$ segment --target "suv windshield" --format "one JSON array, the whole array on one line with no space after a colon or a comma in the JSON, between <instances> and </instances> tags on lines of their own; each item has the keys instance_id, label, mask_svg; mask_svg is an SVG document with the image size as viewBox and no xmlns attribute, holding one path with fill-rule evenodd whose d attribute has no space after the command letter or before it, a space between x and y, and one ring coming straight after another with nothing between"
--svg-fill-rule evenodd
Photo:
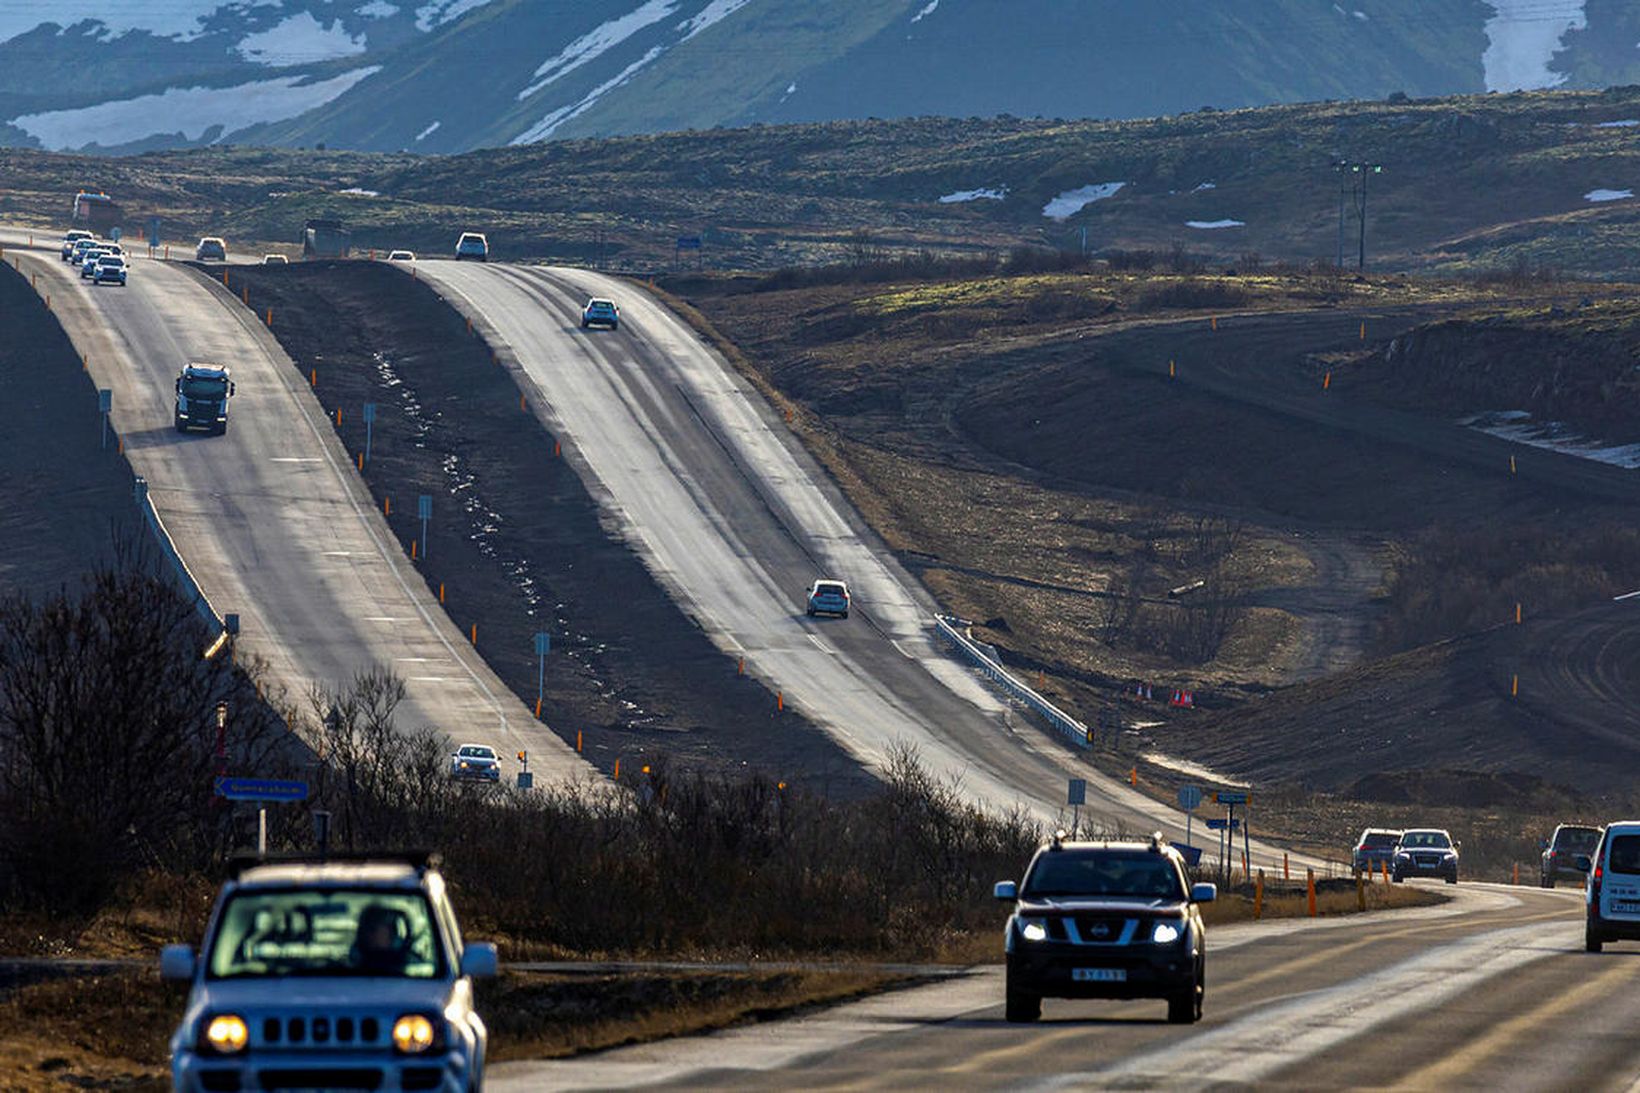
<instances>
[{"instance_id":1,"label":"suv windshield","mask_svg":"<svg viewBox=\"0 0 1640 1093\"><path fill-rule=\"evenodd\" d=\"M496 758L492 748L485 746L465 746L459 749L459 755L463 757L490 759Z\"/></svg>"},{"instance_id":2,"label":"suv windshield","mask_svg":"<svg viewBox=\"0 0 1640 1093\"><path fill-rule=\"evenodd\" d=\"M1148 851L1128 852L1099 851L1090 853L1063 850L1044 853L1038 857L1025 882L1023 897L1063 897L1118 896L1176 900L1185 898L1178 870L1166 856Z\"/></svg>"},{"instance_id":3,"label":"suv windshield","mask_svg":"<svg viewBox=\"0 0 1640 1093\"><path fill-rule=\"evenodd\" d=\"M1402 836L1400 845L1407 848L1421 848L1446 849L1451 847L1449 838L1442 832L1408 832Z\"/></svg>"},{"instance_id":4,"label":"suv windshield","mask_svg":"<svg viewBox=\"0 0 1640 1093\"><path fill-rule=\"evenodd\" d=\"M232 896L224 908L207 957L208 975L214 979L295 976L380 976L428 979L444 974L444 960L427 900L419 891L331 888L315 890L244 890Z\"/></svg>"}]
</instances>

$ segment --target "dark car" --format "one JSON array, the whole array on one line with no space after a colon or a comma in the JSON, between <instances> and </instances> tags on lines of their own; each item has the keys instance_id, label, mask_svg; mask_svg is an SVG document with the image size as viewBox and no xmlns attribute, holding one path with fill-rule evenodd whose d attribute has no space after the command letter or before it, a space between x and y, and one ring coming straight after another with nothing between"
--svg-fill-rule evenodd
<instances>
[{"instance_id":1,"label":"dark car","mask_svg":"<svg viewBox=\"0 0 1640 1093\"><path fill-rule=\"evenodd\" d=\"M1392 866L1396 847L1403 833L1399 830L1366 828L1358 839L1353 852L1353 869L1357 872L1372 872Z\"/></svg>"},{"instance_id":2,"label":"dark car","mask_svg":"<svg viewBox=\"0 0 1640 1093\"><path fill-rule=\"evenodd\" d=\"M1581 885L1586 879L1586 869L1580 868L1578 858L1592 856L1602 831L1597 825L1561 824L1555 830L1550 839L1544 842L1540 863L1540 887L1553 888L1559 879L1570 879Z\"/></svg>"},{"instance_id":3,"label":"dark car","mask_svg":"<svg viewBox=\"0 0 1640 1093\"><path fill-rule=\"evenodd\" d=\"M1189 884L1182 856L1158 835L1147 841L1067 842L1061 834L1035 854L1020 886L1010 881L996 884L995 898L1015 904L1006 927L1006 1019L1012 1023L1038 1020L1043 997L1091 999L1166 999L1170 1023L1193 1023L1201 1018L1205 983L1205 931L1199 905L1217 898L1214 884Z\"/></svg>"},{"instance_id":4,"label":"dark car","mask_svg":"<svg viewBox=\"0 0 1640 1093\"><path fill-rule=\"evenodd\" d=\"M1410 829L1403 832L1392 863L1392 879L1398 883L1409 877L1431 877L1443 879L1449 884L1457 884L1459 872L1459 844L1454 843L1446 831L1438 829Z\"/></svg>"}]
</instances>

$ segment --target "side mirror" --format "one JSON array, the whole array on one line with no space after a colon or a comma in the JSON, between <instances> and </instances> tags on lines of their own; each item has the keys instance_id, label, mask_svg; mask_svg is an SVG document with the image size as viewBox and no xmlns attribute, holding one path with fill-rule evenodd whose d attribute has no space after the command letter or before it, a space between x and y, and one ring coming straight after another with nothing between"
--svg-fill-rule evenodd
<instances>
[{"instance_id":1,"label":"side mirror","mask_svg":"<svg viewBox=\"0 0 1640 1093\"><path fill-rule=\"evenodd\" d=\"M229 393L230 397L236 394L236 383L230 381L229 389Z\"/></svg>"},{"instance_id":2,"label":"side mirror","mask_svg":"<svg viewBox=\"0 0 1640 1093\"><path fill-rule=\"evenodd\" d=\"M1592 867L1592 862L1590 856L1585 854L1579 854L1574 859L1574 865L1580 871L1586 873L1590 871Z\"/></svg>"},{"instance_id":3,"label":"side mirror","mask_svg":"<svg viewBox=\"0 0 1640 1093\"><path fill-rule=\"evenodd\" d=\"M181 378L179 377L175 382L175 390L180 394L181 384Z\"/></svg>"},{"instance_id":4,"label":"side mirror","mask_svg":"<svg viewBox=\"0 0 1640 1093\"><path fill-rule=\"evenodd\" d=\"M1017 885L1012 881L1002 881L995 884L993 892L995 900L1007 902L1014 902L1018 900Z\"/></svg>"},{"instance_id":5,"label":"side mirror","mask_svg":"<svg viewBox=\"0 0 1640 1093\"><path fill-rule=\"evenodd\" d=\"M196 968L196 957L192 947L185 944L172 944L163 947L160 954L160 975L163 980L174 981L187 981L193 978Z\"/></svg>"},{"instance_id":6,"label":"side mirror","mask_svg":"<svg viewBox=\"0 0 1640 1093\"><path fill-rule=\"evenodd\" d=\"M496 947L493 943L483 942L474 942L466 945L463 950L460 962L460 974L465 977L478 978L493 978L498 972L498 956Z\"/></svg>"},{"instance_id":7,"label":"side mirror","mask_svg":"<svg viewBox=\"0 0 1640 1093\"><path fill-rule=\"evenodd\" d=\"M1198 883L1191 886L1190 897L1192 902L1200 903L1215 902L1217 895L1217 885L1212 883Z\"/></svg>"}]
</instances>

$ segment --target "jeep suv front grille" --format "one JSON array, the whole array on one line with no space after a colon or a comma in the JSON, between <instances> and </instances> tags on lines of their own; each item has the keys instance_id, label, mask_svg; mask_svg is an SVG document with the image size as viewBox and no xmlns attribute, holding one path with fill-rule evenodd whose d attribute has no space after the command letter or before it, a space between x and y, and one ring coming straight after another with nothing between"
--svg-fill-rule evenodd
<instances>
[{"instance_id":1,"label":"jeep suv front grille","mask_svg":"<svg viewBox=\"0 0 1640 1093\"><path fill-rule=\"evenodd\" d=\"M382 1036L383 1021L373 1016L333 1015L320 1014L299 1016L268 1016L262 1020L262 1045L270 1047L328 1047L385 1046Z\"/></svg>"}]
</instances>

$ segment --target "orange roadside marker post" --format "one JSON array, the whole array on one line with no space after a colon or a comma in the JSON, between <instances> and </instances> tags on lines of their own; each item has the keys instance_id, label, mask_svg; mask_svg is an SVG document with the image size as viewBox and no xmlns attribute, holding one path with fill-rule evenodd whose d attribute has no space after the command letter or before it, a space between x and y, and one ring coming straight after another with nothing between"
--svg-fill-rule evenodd
<instances>
[{"instance_id":1,"label":"orange roadside marker post","mask_svg":"<svg viewBox=\"0 0 1640 1093\"><path fill-rule=\"evenodd\" d=\"M1313 868L1307 868L1307 908L1309 917L1317 917L1317 910L1315 876Z\"/></svg>"},{"instance_id":2,"label":"orange roadside marker post","mask_svg":"<svg viewBox=\"0 0 1640 1093\"><path fill-rule=\"evenodd\" d=\"M1291 880L1289 857L1288 852L1283 851L1283 868L1284 880L1289 881Z\"/></svg>"}]
</instances>

